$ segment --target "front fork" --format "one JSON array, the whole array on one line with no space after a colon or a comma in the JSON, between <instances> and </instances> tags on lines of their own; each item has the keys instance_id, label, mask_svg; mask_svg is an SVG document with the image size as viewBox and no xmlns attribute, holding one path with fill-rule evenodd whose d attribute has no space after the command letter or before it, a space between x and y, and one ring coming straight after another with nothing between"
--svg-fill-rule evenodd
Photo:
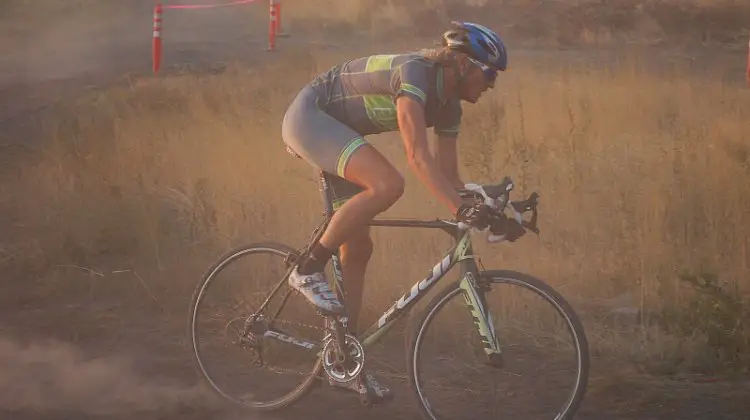
<instances>
[{"instance_id":1,"label":"front fork","mask_svg":"<svg viewBox=\"0 0 750 420\"><path fill-rule=\"evenodd\" d=\"M499 368L503 365L501 346L494 326L494 319L486 303L485 294L490 287L477 278L477 273L476 269L470 269L464 271L459 285L476 327L483 343L488 365Z\"/></svg>"}]
</instances>

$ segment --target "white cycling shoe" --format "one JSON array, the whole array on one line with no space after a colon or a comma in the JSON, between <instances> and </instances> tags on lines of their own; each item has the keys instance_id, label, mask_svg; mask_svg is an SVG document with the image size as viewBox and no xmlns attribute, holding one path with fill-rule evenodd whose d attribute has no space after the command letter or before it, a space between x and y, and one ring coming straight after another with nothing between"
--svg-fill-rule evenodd
<instances>
[{"instance_id":1,"label":"white cycling shoe","mask_svg":"<svg viewBox=\"0 0 750 420\"><path fill-rule=\"evenodd\" d=\"M327 314L343 314L344 310L343 306L331 289L329 284L323 272L319 272L308 275L303 275L299 273L298 268L295 268L289 276L288 281L289 286L300 293L311 303L321 311Z\"/></svg>"}]
</instances>

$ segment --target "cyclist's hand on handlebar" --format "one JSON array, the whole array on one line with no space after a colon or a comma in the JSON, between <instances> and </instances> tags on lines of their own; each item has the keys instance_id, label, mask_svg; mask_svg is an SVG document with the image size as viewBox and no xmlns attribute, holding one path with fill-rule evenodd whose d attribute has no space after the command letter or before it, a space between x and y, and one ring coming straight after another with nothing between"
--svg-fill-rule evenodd
<instances>
[{"instance_id":1,"label":"cyclist's hand on handlebar","mask_svg":"<svg viewBox=\"0 0 750 420\"><path fill-rule=\"evenodd\" d=\"M492 216L490 230L494 235L505 235L505 239L510 242L514 242L519 238L525 234L525 230L522 225L518 223L515 219L506 216L502 214L496 214Z\"/></svg>"},{"instance_id":2,"label":"cyclist's hand on handlebar","mask_svg":"<svg viewBox=\"0 0 750 420\"><path fill-rule=\"evenodd\" d=\"M492 209L491 207L485 204L475 203L463 203L456 212L456 220L470 226L481 230L486 228L489 224L489 220Z\"/></svg>"}]
</instances>

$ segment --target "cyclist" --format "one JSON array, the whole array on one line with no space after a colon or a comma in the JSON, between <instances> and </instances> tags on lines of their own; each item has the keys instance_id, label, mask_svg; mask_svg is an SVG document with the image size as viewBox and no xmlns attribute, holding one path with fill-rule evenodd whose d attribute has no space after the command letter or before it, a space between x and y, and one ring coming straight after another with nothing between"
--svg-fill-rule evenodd
<instances>
[{"instance_id":1,"label":"cyclist","mask_svg":"<svg viewBox=\"0 0 750 420\"><path fill-rule=\"evenodd\" d=\"M344 309L330 287L324 273L324 268L334 252L340 249L350 330L355 332L362 299L364 273L373 249L367 223L377 215L391 207L404 192L404 179L382 154L364 140L364 136L389 131L400 131L410 167L424 184L446 205L459 221L481 228L486 226L487 206L465 204L457 193L464 185L458 174L456 143L462 115L461 100L476 103L484 91L493 87L498 72L506 70L507 58L505 47L500 37L487 27L471 22L452 22L452 27L442 35L442 48L411 53L368 56L344 62L319 75L301 90L289 107L283 119L282 136L289 152L334 176L330 186L333 192L335 213L326 230L309 255L290 275L289 284L323 313L337 315ZM349 388L362 393L368 385L380 400L390 399L391 392L366 373L363 379ZM429 153L426 127L433 127L437 138L434 156Z\"/></svg>"}]
</instances>

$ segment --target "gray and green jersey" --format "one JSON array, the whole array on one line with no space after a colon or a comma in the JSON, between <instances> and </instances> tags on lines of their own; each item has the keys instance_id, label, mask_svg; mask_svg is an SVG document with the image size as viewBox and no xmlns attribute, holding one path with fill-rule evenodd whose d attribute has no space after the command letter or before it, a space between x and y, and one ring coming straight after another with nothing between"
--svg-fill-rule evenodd
<instances>
[{"instance_id":1,"label":"gray and green jersey","mask_svg":"<svg viewBox=\"0 0 750 420\"><path fill-rule=\"evenodd\" d=\"M310 85L322 99L318 104L324 111L362 135L375 134L388 131L398 131L398 126L395 101L399 95L408 95L420 102L424 107L427 127L433 127L436 134L443 136L458 136L462 112L459 99L445 99L442 88L442 69L431 61L416 53L377 55L355 59L334 67L316 78Z\"/></svg>"}]
</instances>

